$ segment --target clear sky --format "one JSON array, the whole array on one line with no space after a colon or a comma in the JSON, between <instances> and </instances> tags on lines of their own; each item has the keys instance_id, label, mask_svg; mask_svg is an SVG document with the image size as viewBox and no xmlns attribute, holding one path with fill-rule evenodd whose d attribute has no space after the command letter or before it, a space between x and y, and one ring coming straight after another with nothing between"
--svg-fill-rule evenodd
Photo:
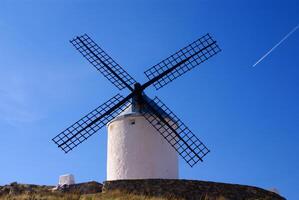
<instances>
[{"instance_id":1,"label":"clear sky","mask_svg":"<svg viewBox=\"0 0 299 200\"><path fill-rule=\"evenodd\" d=\"M91 66L68 42L74 36L87 33L137 80L143 83L146 79L143 72L180 48L208 32L216 38L223 51L205 63L158 91L151 87L145 92L152 97L156 95L172 109L211 150L205 161L192 168L180 160L180 179L194 179L251 185L267 189L275 187L287 198L293 200L299 199L298 189L299 170L299 105L299 77L299 30L293 34L264 60L252 69L254 63L299 23L299 5L297 0L253 0L249 1L227 0L195 0L186 1L180 0L90 1L71 1L45 0L39 1L19 0L1 0L0 5L0 146L1 158L0 185L16 181L24 183L47 184L57 184L59 174L73 173L78 182L93 180L104 181L106 172L106 130L103 129L69 154L65 154L52 143L51 139L82 116L116 94L118 90ZM124 96L129 91L123 91Z\"/></svg>"}]
</instances>

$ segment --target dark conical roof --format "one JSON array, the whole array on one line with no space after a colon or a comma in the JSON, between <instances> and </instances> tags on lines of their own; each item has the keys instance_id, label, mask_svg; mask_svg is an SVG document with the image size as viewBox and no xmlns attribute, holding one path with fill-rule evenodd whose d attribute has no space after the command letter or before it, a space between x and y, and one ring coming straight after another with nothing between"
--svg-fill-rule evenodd
<instances>
[{"instance_id":1,"label":"dark conical roof","mask_svg":"<svg viewBox=\"0 0 299 200\"><path fill-rule=\"evenodd\" d=\"M116 118L129 115L151 113L153 112L144 105L140 104L133 100L132 100L130 105L122 112L116 117ZM144 93L142 96L145 101L147 102L151 102L151 106L154 107L157 112L165 118L170 118L170 116L158 105L151 99L146 95Z\"/></svg>"}]
</instances>

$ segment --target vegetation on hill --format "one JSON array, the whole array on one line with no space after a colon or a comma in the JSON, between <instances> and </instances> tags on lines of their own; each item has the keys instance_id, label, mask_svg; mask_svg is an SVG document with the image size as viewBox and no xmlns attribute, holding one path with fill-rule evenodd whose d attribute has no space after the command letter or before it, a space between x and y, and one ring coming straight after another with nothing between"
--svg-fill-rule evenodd
<instances>
[{"instance_id":1,"label":"vegetation on hill","mask_svg":"<svg viewBox=\"0 0 299 200\"><path fill-rule=\"evenodd\" d=\"M8 185L0 186L0 200L166 200L162 198L151 197L142 195L138 195L130 194L118 191L109 192L101 193L102 189L102 184L95 182L89 182L78 184L73 185L62 189L53 190L54 186L35 185L29 184L20 184L15 182ZM170 199L179 200L173 198L166 198Z\"/></svg>"},{"instance_id":2,"label":"vegetation on hill","mask_svg":"<svg viewBox=\"0 0 299 200\"><path fill-rule=\"evenodd\" d=\"M242 199L247 200L284 200L286 199L272 192L255 187L249 186L228 184L203 181L181 180L147 179L149 180L129 180L107 181L102 184L94 181L90 182L76 184L68 186L64 185L59 187L38 185L13 183L4 186L0 186L0 200L238 200Z\"/></svg>"},{"instance_id":3,"label":"vegetation on hill","mask_svg":"<svg viewBox=\"0 0 299 200\"><path fill-rule=\"evenodd\" d=\"M82 195L78 194L58 193L51 193L45 192L47 193L33 194L11 195L7 195L0 197L0 200L184 200L184 198L167 197L161 198L163 197L153 197L141 195L129 194L118 191L113 191L115 192L100 193L96 194L88 194ZM221 196L216 198L205 195L206 196L202 196L199 200L230 200L226 198ZM270 200L272 199L268 199L266 200Z\"/></svg>"},{"instance_id":4,"label":"vegetation on hill","mask_svg":"<svg viewBox=\"0 0 299 200\"><path fill-rule=\"evenodd\" d=\"M96 194L82 195L76 194L72 194L47 192L38 194L31 194L11 195L7 195L0 197L0 200L167 200L164 198L159 198L140 195L127 194L116 191L114 192L102 193ZM179 200L180 199L171 198L167 198L167 199Z\"/></svg>"}]
</instances>

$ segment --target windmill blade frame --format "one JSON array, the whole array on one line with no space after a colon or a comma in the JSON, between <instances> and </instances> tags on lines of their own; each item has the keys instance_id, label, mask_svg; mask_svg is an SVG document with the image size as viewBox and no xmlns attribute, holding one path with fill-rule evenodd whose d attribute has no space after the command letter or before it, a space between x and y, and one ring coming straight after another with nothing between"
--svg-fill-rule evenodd
<instances>
[{"instance_id":1,"label":"windmill blade frame","mask_svg":"<svg viewBox=\"0 0 299 200\"><path fill-rule=\"evenodd\" d=\"M80 144L90 137L114 118L125 109L129 106L129 101L130 97L124 98L122 95L118 94L113 97L95 109L90 112L82 118L53 138L52 141L60 148L66 153L67 153Z\"/></svg>"},{"instance_id":2,"label":"windmill blade frame","mask_svg":"<svg viewBox=\"0 0 299 200\"><path fill-rule=\"evenodd\" d=\"M193 68L219 53L221 50L210 34L207 34L168 57L144 72L149 80L142 85L136 81L99 46L86 34L75 37L70 41L75 48L101 73L114 85L120 90L127 88L130 90L130 94L125 97L119 94L116 95L95 109L53 138L53 142L66 153L67 153L90 137L100 129L111 121L132 104L133 104L138 112L142 114L158 133L163 137L191 167L203 159L210 151L172 111L157 97L150 99L144 94L144 90L152 84L158 90Z\"/></svg>"},{"instance_id":3,"label":"windmill blade frame","mask_svg":"<svg viewBox=\"0 0 299 200\"><path fill-rule=\"evenodd\" d=\"M85 35L75 37L74 39L70 40L72 44L90 63L101 73L114 85L120 90L127 88L132 91L133 91L132 85L133 85L137 82L118 64L101 48L86 34L83 34Z\"/></svg>"},{"instance_id":4,"label":"windmill blade frame","mask_svg":"<svg viewBox=\"0 0 299 200\"><path fill-rule=\"evenodd\" d=\"M152 67L145 71L144 73L149 80L146 86L153 84L157 90L163 87L175 79L189 71L200 64L204 62L221 51L215 40L213 39L209 33L188 45Z\"/></svg>"},{"instance_id":5,"label":"windmill blade frame","mask_svg":"<svg viewBox=\"0 0 299 200\"><path fill-rule=\"evenodd\" d=\"M203 161L203 157L205 157L210 151L191 131L158 97L153 98L155 99L149 100L143 98L144 110L143 115L147 120L167 141L178 153L192 168L198 161Z\"/></svg>"}]
</instances>

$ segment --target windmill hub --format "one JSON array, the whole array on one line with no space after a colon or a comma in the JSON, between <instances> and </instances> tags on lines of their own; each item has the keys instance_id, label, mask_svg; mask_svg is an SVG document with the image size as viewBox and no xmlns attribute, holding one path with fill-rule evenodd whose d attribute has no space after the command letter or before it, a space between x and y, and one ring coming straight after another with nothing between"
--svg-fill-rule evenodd
<instances>
[{"instance_id":1,"label":"windmill hub","mask_svg":"<svg viewBox=\"0 0 299 200\"><path fill-rule=\"evenodd\" d=\"M138 91L142 92L141 85L141 84L137 82L137 83L134 84L134 89L137 93Z\"/></svg>"},{"instance_id":2,"label":"windmill hub","mask_svg":"<svg viewBox=\"0 0 299 200\"><path fill-rule=\"evenodd\" d=\"M137 104L141 106L143 103L142 96L143 90L140 83L135 83L134 85L134 89L132 93L134 93L134 96L131 98L134 100L131 102Z\"/></svg>"},{"instance_id":3,"label":"windmill hub","mask_svg":"<svg viewBox=\"0 0 299 200\"><path fill-rule=\"evenodd\" d=\"M86 34L76 37L70 41L79 52L101 73L114 85L120 90L127 88L131 93L125 97L119 94L116 95L100 106L96 108L52 139L66 154L87 139L103 127L108 124L108 147L107 180L150 178L177 178L177 153L192 167L199 161L203 161L203 157L210 151L173 112L157 97L151 99L146 96L143 91L148 87L152 85L158 90L193 68L204 62L221 51L216 42L209 34L205 35L144 72L149 80L142 85L135 80L118 64Z\"/></svg>"}]
</instances>

